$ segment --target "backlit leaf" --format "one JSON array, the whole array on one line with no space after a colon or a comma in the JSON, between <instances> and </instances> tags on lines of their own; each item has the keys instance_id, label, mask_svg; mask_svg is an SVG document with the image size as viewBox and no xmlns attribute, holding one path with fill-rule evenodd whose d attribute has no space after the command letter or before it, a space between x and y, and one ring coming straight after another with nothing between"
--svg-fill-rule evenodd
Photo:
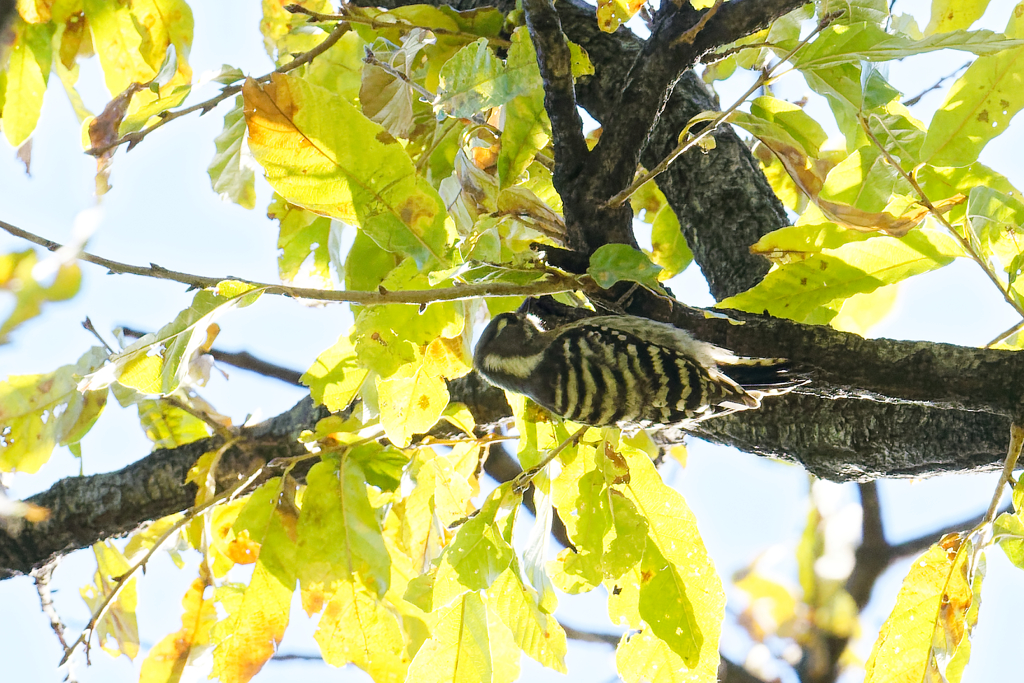
<instances>
[{"instance_id":1,"label":"backlit leaf","mask_svg":"<svg viewBox=\"0 0 1024 683\"><path fill-rule=\"evenodd\" d=\"M1024 105L1024 94L1020 86L1024 73L1024 46L1019 43L1000 53L981 56L963 73L950 89L945 101L932 118L921 152L921 159L935 166L965 166L975 161L986 144L1005 130L1010 120ZM1024 21L1020 16L1024 11L1024 5L1018 5L1011 14L1005 33L1008 38L1024 38Z\"/></svg>"},{"instance_id":2,"label":"backlit leaf","mask_svg":"<svg viewBox=\"0 0 1024 683\"><path fill-rule=\"evenodd\" d=\"M38 261L36 252L31 250L0 255L0 289L13 294L15 300L13 309L0 327L0 344L7 343L10 332L24 322L40 314L44 303L68 300L78 292L81 282L81 272L75 261L59 263L50 283L36 279L42 264L51 264L59 258L56 254L43 261Z\"/></svg>"},{"instance_id":3,"label":"backlit leaf","mask_svg":"<svg viewBox=\"0 0 1024 683\"><path fill-rule=\"evenodd\" d=\"M154 400L147 400L137 403L140 423L147 436L154 444L154 448L174 448L210 436L210 429L205 422L185 411L170 404L166 401Z\"/></svg>"},{"instance_id":4,"label":"backlit leaf","mask_svg":"<svg viewBox=\"0 0 1024 683\"><path fill-rule=\"evenodd\" d=\"M163 327L156 333L147 334L120 352L111 356L111 364L87 377L79 387L83 389L93 389L105 386L115 379L124 386L146 394L170 394L189 378L190 365L194 354L200 352L209 329L216 319L233 308L249 306L263 293L251 285L235 281L223 281L214 288L200 291L196 294L190 307L180 312L173 322Z\"/></svg>"},{"instance_id":5,"label":"backlit leaf","mask_svg":"<svg viewBox=\"0 0 1024 683\"><path fill-rule=\"evenodd\" d=\"M644 4L645 0L599 0L597 8L597 15L598 25L602 31L610 33L615 31L620 25L634 16Z\"/></svg>"},{"instance_id":6,"label":"backlit leaf","mask_svg":"<svg viewBox=\"0 0 1024 683\"><path fill-rule=\"evenodd\" d=\"M367 496L366 478L361 467L351 458L343 457L338 466L328 461L318 463L310 469L298 524L298 569L304 607L309 614L317 612L338 590L353 591L352 581L358 582L361 590L382 596L388 585L390 560L385 549L378 520Z\"/></svg>"},{"instance_id":7,"label":"backlit leaf","mask_svg":"<svg viewBox=\"0 0 1024 683\"><path fill-rule=\"evenodd\" d=\"M12 375L0 384L0 471L36 472L49 458L55 445L75 444L87 433L101 413L107 401L107 390L80 392L76 388L80 377L103 365L107 354L101 347L93 347L74 365L66 365L47 375Z\"/></svg>"},{"instance_id":8,"label":"backlit leaf","mask_svg":"<svg viewBox=\"0 0 1024 683\"><path fill-rule=\"evenodd\" d=\"M444 204L429 183L417 176L409 155L393 137L342 98L298 78L275 73L271 83L262 86L249 79L243 89L250 148L272 186L289 201L317 213L356 225L386 250L413 257L421 267L432 258L444 263L447 246Z\"/></svg>"},{"instance_id":9,"label":"backlit leaf","mask_svg":"<svg viewBox=\"0 0 1024 683\"><path fill-rule=\"evenodd\" d=\"M114 658L123 654L133 660L139 651L139 637L136 613L138 600L136 578L133 576L120 591L96 626L95 631L101 647ZM127 573L130 568L128 561L112 542L102 542L93 545L93 549L97 562L97 569L93 583L80 589L80 594L94 613L117 586L117 579Z\"/></svg>"},{"instance_id":10,"label":"backlit leaf","mask_svg":"<svg viewBox=\"0 0 1024 683\"><path fill-rule=\"evenodd\" d=\"M268 217L279 220L280 228L277 245L279 249L278 264L279 275L284 282L333 290L333 281L330 270L329 242L333 227L331 219L311 212L288 202L276 194L268 210Z\"/></svg>"},{"instance_id":11,"label":"backlit leaf","mask_svg":"<svg viewBox=\"0 0 1024 683\"><path fill-rule=\"evenodd\" d=\"M983 15L989 3L989 0L932 0L930 21L924 30L925 34L929 35L968 28Z\"/></svg>"},{"instance_id":12,"label":"backlit leaf","mask_svg":"<svg viewBox=\"0 0 1024 683\"><path fill-rule=\"evenodd\" d=\"M408 446L413 435L425 433L437 422L449 400L448 389L442 377L420 364L409 364L403 366L387 379L378 377L376 381L381 422L390 441L400 448Z\"/></svg>"},{"instance_id":13,"label":"backlit leaf","mask_svg":"<svg viewBox=\"0 0 1024 683\"><path fill-rule=\"evenodd\" d=\"M214 191L218 193L222 200L231 201L247 209L252 209L255 205L254 173L250 165L246 163L246 155L242 153L243 141L246 128L242 111L243 105L242 96L237 96L235 102L235 106L225 114L224 129L215 139L216 153L208 168L208 173Z\"/></svg>"},{"instance_id":14,"label":"backlit leaf","mask_svg":"<svg viewBox=\"0 0 1024 683\"><path fill-rule=\"evenodd\" d=\"M198 660L208 651L211 638L211 630L217 619L216 609L212 599L204 598L205 585L201 579L195 579L182 599L183 612L181 629L166 636L150 650L142 665L139 679L140 683L178 683L194 673L188 669L199 670L203 668ZM198 674L202 676L207 674L203 671Z\"/></svg>"},{"instance_id":15,"label":"backlit leaf","mask_svg":"<svg viewBox=\"0 0 1024 683\"><path fill-rule=\"evenodd\" d=\"M968 614L974 601L973 572L970 566L974 545L950 534L915 561L897 597L896 605L883 626L865 668L865 683L895 683L946 680L956 683L958 678L950 678L947 665L964 644L969 633Z\"/></svg>"},{"instance_id":16,"label":"backlit leaf","mask_svg":"<svg viewBox=\"0 0 1024 683\"><path fill-rule=\"evenodd\" d=\"M652 263L644 253L624 244L604 244L591 255L587 272L601 287L606 288L622 280L637 282L657 291L660 287L658 277L662 268Z\"/></svg>"},{"instance_id":17,"label":"backlit leaf","mask_svg":"<svg viewBox=\"0 0 1024 683\"><path fill-rule=\"evenodd\" d=\"M505 484L494 491L488 498L478 513L459 527L455 537L445 549L439 562L432 593L432 608L435 610L455 601L463 594L488 588L513 561L515 554L509 542L510 532L509 524L512 519L510 506L517 506L521 500L521 495L510 492L510 484Z\"/></svg>"},{"instance_id":18,"label":"backlit leaf","mask_svg":"<svg viewBox=\"0 0 1024 683\"><path fill-rule=\"evenodd\" d=\"M554 617L540 610L532 590L527 589L512 568L502 572L487 591L488 609L493 610L510 630L517 645L526 654L544 666L563 673L567 673L564 661L566 650L565 632Z\"/></svg>"},{"instance_id":19,"label":"backlit leaf","mask_svg":"<svg viewBox=\"0 0 1024 683\"><path fill-rule=\"evenodd\" d=\"M288 624L291 599L295 584L297 523L296 512L287 480L274 477L261 486L250 496L232 528L237 536L249 539L258 547L258 558L249 584L240 590L232 590L217 594L228 615L214 626L213 635L215 644L213 672L224 683L244 683L252 678L274 654Z\"/></svg>"},{"instance_id":20,"label":"backlit leaf","mask_svg":"<svg viewBox=\"0 0 1024 683\"><path fill-rule=\"evenodd\" d=\"M303 384L310 387L315 403L324 405L332 412L338 412L348 407L354 399L368 376L369 371L357 364L355 350L347 335L342 335L336 344L321 353L313 364L300 379Z\"/></svg>"},{"instance_id":21,"label":"backlit leaf","mask_svg":"<svg viewBox=\"0 0 1024 683\"><path fill-rule=\"evenodd\" d=\"M405 650L405 640L400 623L393 612L386 608L374 592L363 587L357 577L338 583L319 621L315 637L326 663L339 667L352 662L371 676L375 683L403 683L410 661Z\"/></svg>"},{"instance_id":22,"label":"backlit leaf","mask_svg":"<svg viewBox=\"0 0 1024 683\"><path fill-rule=\"evenodd\" d=\"M157 68L147 62L142 52L143 37L128 4L112 3L105 0L83 0L83 7L92 37L92 42L100 61L108 91L114 96L124 91L133 83L148 83L157 73Z\"/></svg>"},{"instance_id":23,"label":"backlit leaf","mask_svg":"<svg viewBox=\"0 0 1024 683\"><path fill-rule=\"evenodd\" d=\"M641 632L620 643L617 659L620 673L626 681L655 680L668 673L658 673L659 667L651 668L652 664L673 664L666 670L675 676L674 680L712 681L716 678L719 661L719 642L725 602L721 581L703 544L693 515L680 494L664 483L646 452L625 446L621 452L628 470L628 479L621 487L648 524L647 545L641 565L637 613L648 625ZM639 623L631 619L631 626L638 627Z\"/></svg>"},{"instance_id":24,"label":"backlit leaf","mask_svg":"<svg viewBox=\"0 0 1024 683\"><path fill-rule=\"evenodd\" d=\"M837 299L844 299L858 293L867 292L946 265L962 253L959 246L951 237L937 230L921 228L901 238L875 235L865 240L853 241L833 249L816 251L808 249L814 255L784 265L772 271L754 288L722 301L718 306L760 313L767 310L773 315L807 322L818 314L820 308ZM806 226L816 234L820 226Z\"/></svg>"},{"instance_id":25,"label":"backlit leaf","mask_svg":"<svg viewBox=\"0 0 1024 683\"><path fill-rule=\"evenodd\" d=\"M7 140L14 148L19 146L33 133L40 114L51 66L52 56L51 42L54 32L53 23L29 24L17 17L9 28L13 33L13 43L10 47L6 73L5 103L2 108L2 129Z\"/></svg>"},{"instance_id":26,"label":"backlit leaf","mask_svg":"<svg viewBox=\"0 0 1024 683\"><path fill-rule=\"evenodd\" d=\"M410 665L407 680L423 683L491 683L495 675L490 648L487 612L479 593L471 592L439 610L430 638L420 649Z\"/></svg>"}]
</instances>

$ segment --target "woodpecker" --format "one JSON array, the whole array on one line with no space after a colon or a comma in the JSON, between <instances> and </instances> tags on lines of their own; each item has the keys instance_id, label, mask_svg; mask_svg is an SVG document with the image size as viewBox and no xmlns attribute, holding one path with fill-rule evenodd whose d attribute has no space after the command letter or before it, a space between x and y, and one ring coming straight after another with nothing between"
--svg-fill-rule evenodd
<instances>
[{"instance_id":1,"label":"woodpecker","mask_svg":"<svg viewBox=\"0 0 1024 683\"><path fill-rule=\"evenodd\" d=\"M693 422L738 411L759 408L763 397L787 392L806 381L791 372L790 363L783 359L764 359L740 357L727 350L692 338L687 332L670 325L634 316L593 316L548 330L542 329L528 314L518 312L501 314L493 318L480 337L474 356L475 369L491 384L528 397L551 412L566 419L592 426L646 426Z\"/></svg>"}]
</instances>

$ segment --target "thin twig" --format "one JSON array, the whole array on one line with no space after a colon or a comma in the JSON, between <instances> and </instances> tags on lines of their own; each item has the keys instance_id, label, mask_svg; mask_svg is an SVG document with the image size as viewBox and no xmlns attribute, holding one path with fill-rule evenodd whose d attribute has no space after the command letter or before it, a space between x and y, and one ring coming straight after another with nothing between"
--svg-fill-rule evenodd
<instances>
[{"instance_id":1,"label":"thin twig","mask_svg":"<svg viewBox=\"0 0 1024 683\"><path fill-rule=\"evenodd\" d=\"M919 94L903 102L904 106L910 107L916 104L921 100L923 96L933 91L938 89L948 80L956 76L965 69L970 66L971 62L966 62L950 74L939 79L935 84L919 93Z\"/></svg>"},{"instance_id":2,"label":"thin twig","mask_svg":"<svg viewBox=\"0 0 1024 683\"><path fill-rule=\"evenodd\" d=\"M701 57L698 61L702 64L709 65L717 62L739 52L749 49L762 49L779 48L775 44L767 42L757 42L730 47L720 52L710 52Z\"/></svg>"},{"instance_id":3,"label":"thin twig","mask_svg":"<svg viewBox=\"0 0 1024 683\"><path fill-rule=\"evenodd\" d=\"M985 345L985 348L991 348L1024 329L1024 319L998 335Z\"/></svg>"},{"instance_id":4,"label":"thin twig","mask_svg":"<svg viewBox=\"0 0 1024 683\"><path fill-rule=\"evenodd\" d=\"M289 5L285 9L295 14L302 14L310 17L312 22L342 21L367 25L375 29L397 28L406 30L419 29L427 30L437 35L442 35L465 39L468 42L474 42L484 37L491 45L507 48L511 46L511 42L502 38L479 35L461 31L412 23L394 16L386 14L388 21L381 21L376 17L366 17L357 15L346 6L342 6L343 12L336 14L328 14L316 12L305 8L300 5Z\"/></svg>"},{"instance_id":5,"label":"thin twig","mask_svg":"<svg viewBox=\"0 0 1024 683\"><path fill-rule=\"evenodd\" d=\"M122 575L118 577L114 587L93 614L89 622L72 645L66 648L60 665L65 664L80 644L85 644L91 637L99 622L106 614L110 606L137 571L145 566L162 545L193 519L206 510L233 497L247 488L261 475L265 468L260 466L252 474L221 494L198 506L191 508L164 533L144 555L141 559L136 562ZM232 445L237 439L225 445Z\"/></svg>"},{"instance_id":6,"label":"thin twig","mask_svg":"<svg viewBox=\"0 0 1024 683\"><path fill-rule=\"evenodd\" d=\"M82 323L82 327L94 335L110 355L116 353L113 349L103 338L95 328L90 318L86 317Z\"/></svg>"},{"instance_id":7,"label":"thin twig","mask_svg":"<svg viewBox=\"0 0 1024 683\"><path fill-rule=\"evenodd\" d=\"M684 44L692 45L697 36L705 26L715 15L724 3L724 0L715 0L715 3L703 14L695 25L683 33L676 39L672 43L673 45Z\"/></svg>"},{"instance_id":8,"label":"thin twig","mask_svg":"<svg viewBox=\"0 0 1024 683\"><path fill-rule=\"evenodd\" d=\"M141 130L126 134L117 140L103 147L89 149L85 153L98 157L127 142L129 151L149 134L171 121L196 111L208 112L223 101L241 92L243 85L237 84L224 87L219 94L205 101L179 110L163 112L159 121ZM350 29L345 23L339 23L323 41L309 51L301 54L273 71L253 80L259 83L269 82L274 74L284 74L308 63L331 47Z\"/></svg>"},{"instance_id":9,"label":"thin twig","mask_svg":"<svg viewBox=\"0 0 1024 683\"><path fill-rule=\"evenodd\" d=\"M444 301L456 301L495 296L536 296L589 288L586 278L578 278L553 270L544 270L545 279L526 285L506 283L484 283L459 285L431 290L409 290L389 291L380 286L377 292L346 290L326 290L260 282L235 278L217 278L174 271L152 264L148 268L123 263L82 252L77 256L81 260L107 268L111 273L128 274L179 282L198 289L213 288L227 279L245 283L269 293L301 299L337 302L347 302L368 305L395 304L427 304ZM63 246L0 220L0 227L10 233L52 251Z\"/></svg>"},{"instance_id":10,"label":"thin twig","mask_svg":"<svg viewBox=\"0 0 1024 683\"><path fill-rule=\"evenodd\" d=\"M247 352L230 352L212 348L207 352L218 362L301 387L300 379L302 372L276 365L258 358ZM125 327L121 327L122 332L126 337L139 338L146 336L146 332Z\"/></svg>"},{"instance_id":11,"label":"thin twig","mask_svg":"<svg viewBox=\"0 0 1024 683\"><path fill-rule=\"evenodd\" d=\"M860 120L863 129L869 138L881 152L888 162L912 187L918 193L919 201L946 229L950 235L956 239L969 257L976 262L1001 293L1005 301L1020 315L1024 318L1024 308L1014 299L1003 285L996 273L992 271L987 261L980 256L966 237L960 234L931 202L913 175L904 170L900 164L888 151L870 129L866 118L861 115Z\"/></svg>"},{"instance_id":12,"label":"thin twig","mask_svg":"<svg viewBox=\"0 0 1024 683\"><path fill-rule=\"evenodd\" d=\"M584 426L562 442L535 466L527 470L525 470L513 479L512 484L512 489L516 491L522 491L526 489L534 477L546 466L551 462L566 448L570 445L577 443L579 439L583 436L589 427Z\"/></svg>"},{"instance_id":13,"label":"thin twig","mask_svg":"<svg viewBox=\"0 0 1024 683\"><path fill-rule=\"evenodd\" d=\"M64 636L66 628L56 610L52 597L50 582L56 563L50 562L36 569L31 572L39 598L42 611L49 618L51 627L63 648L68 649Z\"/></svg>"},{"instance_id":14,"label":"thin twig","mask_svg":"<svg viewBox=\"0 0 1024 683\"><path fill-rule=\"evenodd\" d=\"M1024 445L1024 428L1015 421L1011 423L1010 436L1010 441L1004 466L998 483L988 509L982 522L982 526L989 526L995 518L1006 484L1012 478L1012 474Z\"/></svg>"},{"instance_id":15,"label":"thin twig","mask_svg":"<svg viewBox=\"0 0 1024 683\"><path fill-rule=\"evenodd\" d=\"M792 56L843 13L837 12L824 16L815 28L791 50L773 66L763 72L752 86L728 108L720 113L706 125L702 131L678 146L663 159L655 168L635 179L633 183L612 197L606 204L607 208L615 208L621 205L644 184L664 172L681 155L695 146L712 132L749 97L773 78L776 70L788 61ZM693 123L688 123L683 132L687 132Z\"/></svg>"}]
</instances>

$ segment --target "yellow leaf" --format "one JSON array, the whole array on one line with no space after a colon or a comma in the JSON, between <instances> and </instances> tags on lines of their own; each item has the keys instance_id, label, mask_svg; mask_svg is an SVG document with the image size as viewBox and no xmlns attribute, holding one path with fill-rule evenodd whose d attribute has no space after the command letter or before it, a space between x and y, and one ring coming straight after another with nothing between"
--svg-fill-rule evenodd
<instances>
[{"instance_id":1,"label":"yellow leaf","mask_svg":"<svg viewBox=\"0 0 1024 683\"><path fill-rule=\"evenodd\" d=\"M947 665L961 646L967 646L968 625L967 616L973 604L972 573L970 566L974 545L952 534L945 537L914 562L897 597L896 605L881 630L865 669L865 683L896 683L947 680Z\"/></svg>"},{"instance_id":2,"label":"yellow leaf","mask_svg":"<svg viewBox=\"0 0 1024 683\"><path fill-rule=\"evenodd\" d=\"M376 378L381 422L389 439L400 448L408 446L413 435L425 433L437 422L448 403L449 395L446 384L442 378L429 372L423 365L407 364L388 379Z\"/></svg>"},{"instance_id":3,"label":"yellow leaf","mask_svg":"<svg viewBox=\"0 0 1024 683\"><path fill-rule=\"evenodd\" d=\"M185 611L182 615L182 629L165 637L151 649L141 667L139 683L175 683L186 679L186 670L192 660L202 654L202 649L210 643L211 631L217 619L215 606L212 599L205 599L203 595L206 587L203 580L196 578L181 601Z\"/></svg>"},{"instance_id":4,"label":"yellow leaf","mask_svg":"<svg viewBox=\"0 0 1024 683\"><path fill-rule=\"evenodd\" d=\"M6 70L7 80L5 96L6 100L2 109L2 127L8 142L15 147L20 146L35 129L40 113L50 71L52 58L51 40L55 29L52 23L30 24L17 18L7 30L13 30L13 44L10 48L8 64Z\"/></svg>"},{"instance_id":5,"label":"yellow leaf","mask_svg":"<svg viewBox=\"0 0 1024 683\"><path fill-rule=\"evenodd\" d=\"M138 654L139 648L138 626L136 617L137 599L136 580L133 576L121 590L118 595L96 627L96 633L102 648L113 657L123 654L132 659ZM123 575L129 570L130 566L126 558L112 543L102 542L94 545L93 550L97 560L97 569L93 583L80 589L82 597L94 613L105 599L117 587L117 578Z\"/></svg>"},{"instance_id":6,"label":"yellow leaf","mask_svg":"<svg viewBox=\"0 0 1024 683\"><path fill-rule=\"evenodd\" d=\"M312 365L300 379L303 384L310 387L312 396L316 403L325 405L331 412L338 412L348 407L358 394L369 372L357 364L356 353L347 335L342 335L336 344L320 354Z\"/></svg>"},{"instance_id":7,"label":"yellow leaf","mask_svg":"<svg viewBox=\"0 0 1024 683\"><path fill-rule=\"evenodd\" d=\"M244 111L249 133L248 145L257 161L263 166L268 181L286 200L314 212L357 225L383 249L413 257L421 267L432 258L444 263L448 237L444 222L446 213L443 201L430 184L418 176L411 160L397 140L341 97L297 78L275 73L271 83L262 86L249 78L243 87Z\"/></svg>"},{"instance_id":8,"label":"yellow leaf","mask_svg":"<svg viewBox=\"0 0 1024 683\"><path fill-rule=\"evenodd\" d=\"M369 674L376 683L402 683L405 679L410 660L405 651L405 640L398 620L372 592L366 590L355 578L340 584L325 608L314 637L318 643L325 661L332 666L342 666L351 662Z\"/></svg>"},{"instance_id":9,"label":"yellow leaf","mask_svg":"<svg viewBox=\"0 0 1024 683\"><path fill-rule=\"evenodd\" d=\"M491 683L494 672L490 649L488 622L486 609L479 593L469 592L436 613L436 624L432 631L430 639L422 646L410 665L407 680L419 683Z\"/></svg>"},{"instance_id":10,"label":"yellow leaf","mask_svg":"<svg viewBox=\"0 0 1024 683\"><path fill-rule=\"evenodd\" d=\"M223 683L247 683L275 653L288 625L292 592L292 587L283 585L262 563L257 563L251 580L244 592L232 605L225 604L225 609L229 609L228 616L216 625L213 630L215 643L213 673Z\"/></svg>"}]
</instances>

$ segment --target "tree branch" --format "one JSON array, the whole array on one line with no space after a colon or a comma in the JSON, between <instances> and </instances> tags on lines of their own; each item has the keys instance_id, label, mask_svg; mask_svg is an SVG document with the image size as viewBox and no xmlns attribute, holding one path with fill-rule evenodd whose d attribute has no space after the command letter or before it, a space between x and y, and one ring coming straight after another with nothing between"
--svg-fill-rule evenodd
<instances>
[{"instance_id":1,"label":"tree branch","mask_svg":"<svg viewBox=\"0 0 1024 683\"><path fill-rule=\"evenodd\" d=\"M169 270L155 264L145 267L122 263L81 251L76 258L107 268L112 273L134 275L180 282L192 288L211 288L226 280L240 281L271 294L278 294L300 299L355 303L371 305L400 303L425 305L433 302L462 300L492 296L534 296L581 289L589 285L557 271L545 271L545 279L524 285L502 283L456 284L456 286L431 290L411 290L389 291L380 286L377 292L349 290L328 290L298 287L226 277L217 278ZM60 244L26 231L0 220L0 227L9 233L53 251L63 248Z\"/></svg>"}]
</instances>

